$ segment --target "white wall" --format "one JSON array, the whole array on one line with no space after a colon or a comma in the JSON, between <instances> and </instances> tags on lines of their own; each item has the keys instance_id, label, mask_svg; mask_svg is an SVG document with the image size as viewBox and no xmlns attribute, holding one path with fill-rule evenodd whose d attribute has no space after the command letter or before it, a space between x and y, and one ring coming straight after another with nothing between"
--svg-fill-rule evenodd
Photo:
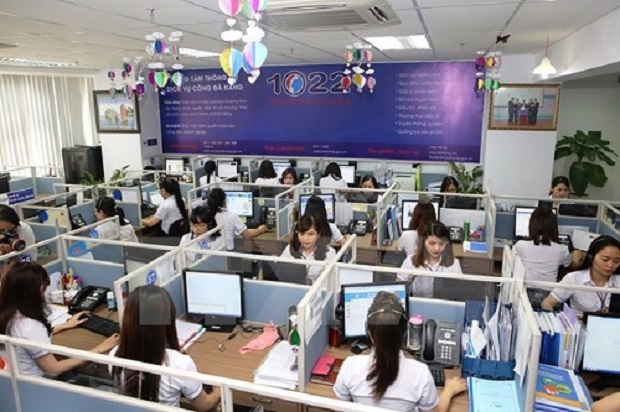
<instances>
[{"instance_id":1,"label":"white wall","mask_svg":"<svg viewBox=\"0 0 620 412\"><path fill-rule=\"evenodd\" d=\"M601 130L603 139L611 141L611 148L620 155L620 86L618 75L601 76L598 81L587 80L569 82L565 83L562 90L558 128L558 138L564 135L573 135L577 129L586 132L589 130ZM603 166L609 179L604 188L589 186L587 192L591 199L620 200L620 158L611 156L616 162L616 167ZM554 175L568 175L569 166L576 158L573 156L556 161L553 169Z\"/></svg>"}]
</instances>

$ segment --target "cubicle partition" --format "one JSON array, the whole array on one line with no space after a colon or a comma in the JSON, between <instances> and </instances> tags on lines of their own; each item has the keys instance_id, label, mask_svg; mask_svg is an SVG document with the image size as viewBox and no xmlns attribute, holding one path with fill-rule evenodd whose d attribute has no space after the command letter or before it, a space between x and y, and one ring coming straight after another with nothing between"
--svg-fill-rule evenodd
<instances>
[{"instance_id":1,"label":"cubicle partition","mask_svg":"<svg viewBox=\"0 0 620 412\"><path fill-rule=\"evenodd\" d=\"M612 204L605 202L600 203L600 221L597 230L601 235L605 235L614 237L620 240L620 206L613 206Z\"/></svg>"}]
</instances>

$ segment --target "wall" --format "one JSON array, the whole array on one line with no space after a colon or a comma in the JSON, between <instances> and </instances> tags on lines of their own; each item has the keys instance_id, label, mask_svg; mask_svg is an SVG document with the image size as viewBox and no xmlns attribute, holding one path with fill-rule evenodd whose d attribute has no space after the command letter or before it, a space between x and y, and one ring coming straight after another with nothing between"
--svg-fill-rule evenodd
<instances>
[{"instance_id":1,"label":"wall","mask_svg":"<svg viewBox=\"0 0 620 412\"><path fill-rule=\"evenodd\" d=\"M620 86L618 75L614 74L596 78L567 82L563 84L558 127L558 138L564 135L573 135L576 130L581 130L585 132L589 130L601 130L603 139L611 141L611 148L620 155L620 117L617 112L620 105ZM620 200L620 166L610 167L605 165L604 168L609 179L604 188L589 186L587 192L591 199ZM555 175L568 175L570 164L577 158L573 156L555 161L553 171ZM620 158L612 156L616 163L620 163ZM588 111L584 116L584 109Z\"/></svg>"}]
</instances>

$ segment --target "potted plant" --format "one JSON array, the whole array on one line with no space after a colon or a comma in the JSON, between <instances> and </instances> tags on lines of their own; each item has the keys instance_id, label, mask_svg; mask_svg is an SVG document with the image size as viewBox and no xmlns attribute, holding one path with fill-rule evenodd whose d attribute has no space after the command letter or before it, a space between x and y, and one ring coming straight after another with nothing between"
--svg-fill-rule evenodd
<instances>
[{"instance_id":1,"label":"potted plant","mask_svg":"<svg viewBox=\"0 0 620 412\"><path fill-rule=\"evenodd\" d=\"M569 178L575 194L578 196L584 196L589 185L590 184L597 187L603 187L606 183L608 178L603 167L597 162L603 162L609 166L616 166L610 155L618 157L617 153L609 147L610 141L602 139L602 135L601 131L588 131L587 134L578 129L573 136L565 136L556 143L554 158L556 160L565 157L574 155L578 158L570 165L569 172Z\"/></svg>"},{"instance_id":2,"label":"potted plant","mask_svg":"<svg viewBox=\"0 0 620 412\"><path fill-rule=\"evenodd\" d=\"M457 164L453 162L450 162L450 166L457 180L460 184L458 191L460 193L480 194L484 193L483 184L482 185L483 168L480 166L476 166L470 170L466 170L465 165L461 163Z\"/></svg>"}]
</instances>

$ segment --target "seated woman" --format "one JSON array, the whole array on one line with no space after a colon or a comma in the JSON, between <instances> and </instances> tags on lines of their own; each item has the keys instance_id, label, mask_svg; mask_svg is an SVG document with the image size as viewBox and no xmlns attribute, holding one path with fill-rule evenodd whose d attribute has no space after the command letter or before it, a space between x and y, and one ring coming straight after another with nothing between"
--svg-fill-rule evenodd
<instances>
[{"instance_id":1,"label":"seated woman","mask_svg":"<svg viewBox=\"0 0 620 412\"><path fill-rule=\"evenodd\" d=\"M531 214L528 228L529 232L528 238L517 242L514 247L517 255L521 258L525 267L525 281L537 281L556 282L559 265L567 267L571 264L576 267L579 263L582 256L581 252L575 250L571 256L567 246L559 244L557 217L549 207L539 207ZM547 296L549 288L539 288L540 300Z\"/></svg>"},{"instance_id":2,"label":"seated woman","mask_svg":"<svg viewBox=\"0 0 620 412\"><path fill-rule=\"evenodd\" d=\"M182 237L179 246L182 247L186 245L196 238L203 235L217 226L214 215L210 212L208 208L202 206L198 206L191 211L190 218L190 232ZM204 250L224 250L224 241L219 230L214 234L209 237L209 238L195 244L193 248ZM194 263L199 255L188 252L186 256L188 263Z\"/></svg>"},{"instance_id":3,"label":"seated woman","mask_svg":"<svg viewBox=\"0 0 620 412\"><path fill-rule=\"evenodd\" d=\"M566 199L569 197L570 189L570 182L568 178L564 176L557 176L552 179L551 187L548 198L551 199Z\"/></svg>"},{"instance_id":4,"label":"seated woman","mask_svg":"<svg viewBox=\"0 0 620 412\"><path fill-rule=\"evenodd\" d=\"M299 184L300 181L296 171L294 167L289 167L284 170L280 179L279 178L279 183L284 185L291 186Z\"/></svg>"},{"instance_id":5,"label":"seated woman","mask_svg":"<svg viewBox=\"0 0 620 412\"><path fill-rule=\"evenodd\" d=\"M117 229L115 222L107 222L98 226L91 233L91 237L95 237L99 239L113 239L120 236L120 241L135 242L139 242L133 227L126 218L122 208L117 207L115 200L111 197L99 197L95 203L95 215L98 220L103 220L110 217L119 216L120 233ZM96 232L96 236L92 234Z\"/></svg>"},{"instance_id":6,"label":"seated woman","mask_svg":"<svg viewBox=\"0 0 620 412\"><path fill-rule=\"evenodd\" d=\"M87 313L83 312L76 314L66 322L52 328L47 318L48 309L45 303L44 292L51 282L46 270L37 263L23 262L13 262L3 270L0 288L0 333L13 337L30 340L38 343L51 344L51 335L76 327L87 320ZM17 347L17 353L20 370L23 374L39 376L47 375L55 376L68 371L87 361L78 359L66 359L58 361L54 355L45 350ZM113 335L94 347L91 352L102 354L106 353L118 343L118 335Z\"/></svg>"},{"instance_id":7,"label":"seated woman","mask_svg":"<svg viewBox=\"0 0 620 412\"><path fill-rule=\"evenodd\" d=\"M348 356L341 367L333 389L336 396L341 399L397 411L431 411L448 412L453 397L467 389L466 380L454 377L446 380L444 389L439 397L434 382L427 365L416 360L405 357L401 350L408 323L403 306L395 295L387 292L379 292L375 297L366 317L367 333L374 349L369 355Z\"/></svg>"},{"instance_id":8,"label":"seated woman","mask_svg":"<svg viewBox=\"0 0 620 412\"><path fill-rule=\"evenodd\" d=\"M26 248L31 246L36 243L34 232L28 224L20 221L19 217L15 210L9 206L4 204L0 204L0 237L6 236L5 231L11 234L17 235L18 239L24 242ZM0 255L7 254L14 251L11 243L4 242L0 242ZM37 254L34 249L30 254L32 260L37 260Z\"/></svg>"},{"instance_id":9,"label":"seated woman","mask_svg":"<svg viewBox=\"0 0 620 412\"><path fill-rule=\"evenodd\" d=\"M158 208L154 215L142 219L142 224L147 227L154 226L161 223L161 232L166 235L175 236L181 236L188 232L187 217L187 211L180 190L180 186L177 180L170 177L166 177L160 181L159 186L160 192L164 200Z\"/></svg>"},{"instance_id":10,"label":"seated woman","mask_svg":"<svg viewBox=\"0 0 620 412\"><path fill-rule=\"evenodd\" d=\"M216 174L217 166L216 162L212 160L207 160L209 161L205 162L204 169L205 174L199 178L199 186L203 187L208 185L208 184L220 181Z\"/></svg>"},{"instance_id":11,"label":"seated woman","mask_svg":"<svg viewBox=\"0 0 620 412\"><path fill-rule=\"evenodd\" d=\"M446 176L442 181L440 188L440 193L457 193L460 185L458 181L454 177L450 176ZM446 196L439 196L439 208L444 207L446 200Z\"/></svg>"},{"instance_id":12,"label":"seated woman","mask_svg":"<svg viewBox=\"0 0 620 412\"><path fill-rule=\"evenodd\" d=\"M407 269L415 269L433 272L452 273L462 273L459 261L455 259L451 242L450 243L449 231L443 223L437 221L427 223L422 235L422 242L418 242L418 247L416 253L407 257L400 268ZM413 278L412 287L412 295L416 296L432 298L434 287L434 277L418 276ZM399 273L397 276L400 280L411 281L412 275L403 273Z\"/></svg>"},{"instance_id":13,"label":"seated woman","mask_svg":"<svg viewBox=\"0 0 620 412\"><path fill-rule=\"evenodd\" d=\"M433 204L429 203L418 203L413 210L413 214L409 222L409 226L402 234L398 241L397 246L399 250L404 250L408 256L414 254L417 249L418 243L418 239L422 234L428 223L431 222L436 221L436 216Z\"/></svg>"},{"instance_id":14,"label":"seated woman","mask_svg":"<svg viewBox=\"0 0 620 412\"><path fill-rule=\"evenodd\" d=\"M599 236L591 243L580 270L567 274L559 284L564 285L595 286L610 288L620 288L620 242L610 236ZM541 304L543 309L552 310L557 305L570 300L570 306L576 313L604 311L608 309L611 297L609 293L591 292L554 288Z\"/></svg>"},{"instance_id":15,"label":"seated woman","mask_svg":"<svg viewBox=\"0 0 620 412\"><path fill-rule=\"evenodd\" d=\"M277 185L281 182L275 171L273 164L270 160L263 160L259 166L258 177L255 181L256 184L264 184Z\"/></svg>"},{"instance_id":16,"label":"seated woman","mask_svg":"<svg viewBox=\"0 0 620 412\"><path fill-rule=\"evenodd\" d=\"M329 238L331 243L338 246L342 246L346 241L346 239L336 225L328 221L325 203L320 197L313 195L308 199L304 213L305 216L313 216L321 227L321 234Z\"/></svg>"},{"instance_id":17,"label":"seated woman","mask_svg":"<svg viewBox=\"0 0 620 412\"><path fill-rule=\"evenodd\" d=\"M180 352L175 323L176 314L174 305L167 291L155 285L139 286L128 295L122 323L120 344L111 351L111 356L162 366L189 372L196 372L197 368L192 358ZM201 382L183 378L144 373L119 367L110 367L116 382L120 382L120 389L126 395L171 406L179 407L181 395L188 399L196 411L207 411L215 408L219 402L220 389L216 386L209 395L204 391Z\"/></svg>"},{"instance_id":18,"label":"seated woman","mask_svg":"<svg viewBox=\"0 0 620 412\"><path fill-rule=\"evenodd\" d=\"M363 203L368 203L373 204L377 202L379 195L377 192L353 192L350 197L350 202ZM379 189L378 183L374 176L370 175L366 175L361 178L360 184L360 188L365 189Z\"/></svg>"},{"instance_id":19,"label":"seated woman","mask_svg":"<svg viewBox=\"0 0 620 412\"><path fill-rule=\"evenodd\" d=\"M290 257L310 261L334 261L336 253L334 249L329 246L328 239L321 231L321 227L313 216L305 215L300 218L295 227L294 234L289 243L281 255L281 257ZM314 283L324 269L323 265L310 265L308 269L308 275L309 283Z\"/></svg>"},{"instance_id":20,"label":"seated woman","mask_svg":"<svg viewBox=\"0 0 620 412\"><path fill-rule=\"evenodd\" d=\"M336 195L336 201L346 201L346 198L343 193L339 192L334 188L348 188L346 181L342 177L341 169L338 164L334 162L330 162L327 166L324 172L323 177L320 179L319 186L324 189L321 189L321 193L326 194L330 194L332 193Z\"/></svg>"}]
</instances>

